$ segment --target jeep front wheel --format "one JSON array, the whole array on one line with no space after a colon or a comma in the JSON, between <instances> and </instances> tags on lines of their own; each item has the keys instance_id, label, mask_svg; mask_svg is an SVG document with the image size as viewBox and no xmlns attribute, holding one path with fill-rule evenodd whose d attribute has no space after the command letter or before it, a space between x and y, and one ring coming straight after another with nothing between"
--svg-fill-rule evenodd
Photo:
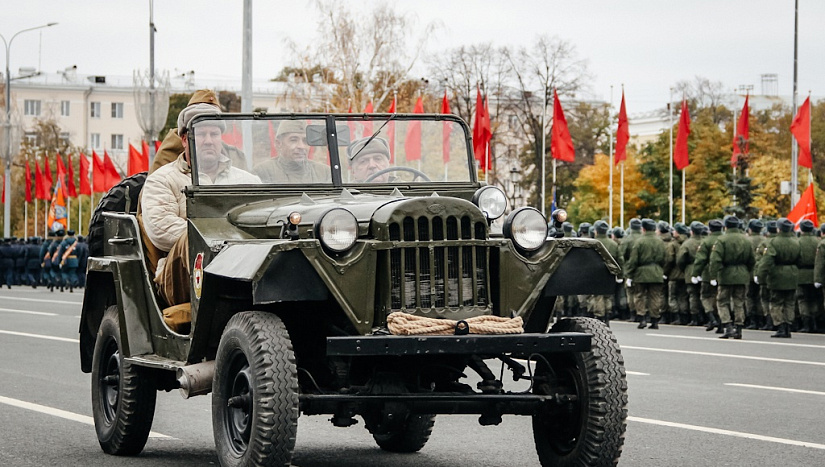
<instances>
[{"instance_id":1,"label":"jeep front wheel","mask_svg":"<svg viewBox=\"0 0 825 467\"><path fill-rule=\"evenodd\" d=\"M117 455L136 455L143 450L151 429L155 408L157 392L149 376L144 369L131 365L123 360L121 337L117 306L110 306L105 312L98 330L93 356L92 377L92 394L93 416L99 443L104 452Z\"/></svg>"},{"instance_id":2,"label":"jeep front wheel","mask_svg":"<svg viewBox=\"0 0 825 467\"><path fill-rule=\"evenodd\" d=\"M245 312L234 315L227 323L217 351L212 403L214 436L220 464L225 467L289 465L296 439L298 410L298 393L297 370L291 341L284 325L276 315L262 312Z\"/></svg>"},{"instance_id":3,"label":"jeep front wheel","mask_svg":"<svg viewBox=\"0 0 825 467\"><path fill-rule=\"evenodd\" d=\"M591 318L573 318L559 320L552 328L551 332L584 332L592 335L591 351L568 354L546 355L538 359L533 391L537 394L575 394L577 399L568 405L556 406L553 402L533 416L532 424L537 452L542 466L615 466L618 462L624 440L627 412L627 386L623 360L619 347L609 328L599 321Z\"/></svg>"}]
</instances>

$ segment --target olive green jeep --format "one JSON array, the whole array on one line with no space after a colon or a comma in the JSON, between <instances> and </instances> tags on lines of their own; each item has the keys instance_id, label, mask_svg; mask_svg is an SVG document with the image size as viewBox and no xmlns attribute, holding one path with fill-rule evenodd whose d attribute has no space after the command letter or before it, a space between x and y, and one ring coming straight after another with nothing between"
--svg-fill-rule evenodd
<instances>
[{"instance_id":1,"label":"olive green jeep","mask_svg":"<svg viewBox=\"0 0 825 467\"><path fill-rule=\"evenodd\" d=\"M589 318L554 319L555 297L576 294L612 294L619 268L601 244L590 239L554 238L542 213L530 207L509 208L504 192L479 180L466 123L455 116L416 114L226 114L196 116L187 131L192 184L184 189L188 227L191 318L183 325L165 320L164 310L171 307L158 296L136 210L146 173L124 179L99 202L90 230L90 256L80 329L81 369L92 376L93 413L99 442L105 453L134 456L143 449L151 428L157 391L179 389L184 398L212 393L213 429L218 459L223 466L290 465L299 415L330 415L334 426L352 426L359 416L382 450L404 453L422 450L439 414L478 414L480 425L498 425L504 415L530 416L541 465L616 465L621 452L626 425L627 388L622 354L608 326ZM254 174L261 183L234 184L220 173L230 167ZM216 152L209 131L219 128L223 149ZM549 222L560 223L565 215L558 211ZM495 320L490 327L479 316Z\"/></svg>"}]
</instances>

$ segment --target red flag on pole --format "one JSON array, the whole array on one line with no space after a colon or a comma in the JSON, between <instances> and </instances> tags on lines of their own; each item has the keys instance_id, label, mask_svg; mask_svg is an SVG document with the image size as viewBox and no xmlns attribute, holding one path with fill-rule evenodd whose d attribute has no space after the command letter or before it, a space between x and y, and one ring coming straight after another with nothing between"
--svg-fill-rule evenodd
<instances>
[{"instance_id":1,"label":"red flag on pole","mask_svg":"<svg viewBox=\"0 0 825 467\"><path fill-rule=\"evenodd\" d=\"M390 121L387 125L387 129L388 141L390 152L390 164L394 163L395 149L395 121ZM397 113L396 104L396 97L394 94L388 113L393 114Z\"/></svg>"},{"instance_id":2,"label":"red flag on pole","mask_svg":"<svg viewBox=\"0 0 825 467\"><path fill-rule=\"evenodd\" d=\"M277 157L277 150L275 142L276 140L276 132L273 125L271 119L268 123L268 129L270 148L270 157L273 158Z\"/></svg>"},{"instance_id":3,"label":"red flag on pole","mask_svg":"<svg viewBox=\"0 0 825 467\"><path fill-rule=\"evenodd\" d=\"M742 111L739 118L734 132L733 147L733 151L731 159L731 166L736 165L739 155L743 153L740 148L740 136L746 145L744 149L746 154L749 152L749 97L747 94Z\"/></svg>"},{"instance_id":4,"label":"red flag on pole","mask_svg":"<svg viewBox=\"0 0 825 467\"><path fill-rule=\"evenodd\" d=\"M36 199L46 200L50 199L45 189L44 177L42 173L38 162L36 160L35 183L35 195Z\"/></svg>"},{"instance_id":5,"label":"red flag on pole","mask_svg":"<svg viewBox=\"0 0 825 467\"><path fill-rule=\"evenodd\" d=\"M421 121L410 121L407 130L405 145L406 159L407 161L420 160L422 155L422 132ZM422 96L419 96L414 106L413 113L423 114L424 112Z\"/></svg>"},{"instance_id":6,"label":"red flag on pole","mask_svg":"<svg viewBox=\"0 0 825 467\"><path fill-rule=\"evenodd\" d=\"M473 132L472 136L473 140L473 146L474 156L481 166L485 163L484 147L482 139L484 116L484 103L478 84L477 86L476 111L475 121L473 127ZM482 167L482 169L486 169L486 167Z\"/></svg>"},{"instance_id":7,"label":"red flag on pole","mask_svg":"<svg viewBox=\"0 0 825 467\"><path fill-rule=\"evenodd\" d=\"M60 181L67 174L66 169L62 161L62 159L59 153L56 154L57 173L57 177Z\"/></svg>"},{"instance_id":8,"label":"red flag on pole","mask_svg":"<svg viewBox=\"0 0 825 467\"><path fill-rule=\"evenodd\" d=\"M51 193L53 182L49 161L47 153L44 157L43 180L43 192L46 197L45 199L50 199Z\"/></svg>"},{"instance_id":9,"label":"red flag on pole","mask_svg":"<svg viewBox=\"0 0 825 467\"><path fill-rule=\"evenodd\" d=\"M808 188L803 193L796 205L788 215L787 218L795 224L796 228L798 228L801 221L807 219L811 220L815 226L819 225L813 184L809 184Z\"/></svg>"},{"instance_id":10,"label":"red flag on pole","mask_svg":"<svg viewBox=\"0 0 825 467\"><path fill-rule=\"evenodd\" d=\"M682 170L689 165L688 144L687 140L690 133L690 121L689 110L687 105L687 101L683 99L682 104L676 143L674 150L674 163L677 170Z\"/></svg>"},{"instance_id":11,"label":"red flag on pole","mask_svg":"<svg viewBox=\"0 0 825 467\"><path fill-rule=\"evenodd\" d=\"M30 161L26 160L25 175L25 197L26 203L32 203L31 182L32 184L29 162Z\"/></svg>"},{"instance_id":12,"label":"red flag on pole","mask_svg":"<svg viewBox=\"0 0 825 467\"><path fill-rule=\"evenodd\" d=\"M108 189L105 185L105 171L103 163L99 158L93 149L92 155L93 163L92 177L93 183L93 193L105 193Z\"/></svg>"},{"instance_id":13,"label":"red flag on pole","mask_svg":"<svg viewBox=\"0 0 825 467\"><path fill-rule=\"evenodd\" d=\"M811 128L810 121L811 117L810 102L809 96L798 110L796 115L790 127L790 131L796 139L799 147L798 165L812 170L811 143Z\"/></svg>"},{"instance_id":14,"label":"red flag on pole","mask_svg":"<svg viewBox=\"0 0 825 467\"><path fill-rule=\"evenodd\" d=\"M558 97L556 89L554 87L554 102L553 125L551 132L551 154L553 158L567 162L575 162L575 152L572 140L560 101Z\"/></svg>"},{"instance_id":15,"label":"red flag on pole","mask_svg":"<svg viewBox=\"0 0 825 467\"><path fill-rule=\"evenodd\" d=\"M67 195L71 198L77 198L77 194L76 187L74 181L74 171L70 153L67 157L68 157L68 172L67 191Z\"/></svg>"},{"instance_id":16,"label":"red flag on pole","mask_svg":"<svg viewBox=\"0 0 825 467\"><path fill-rule=\"evenodd\" d=\"M442 129L442 148L443 162L446 164L450 161L450 139L451 123L445 122ZM441 114L451 114L450 110L449 101L447 97L447 92L445 88L444 96L442 102Z\"/></svg>"},{"instance_id":17,"label":"red flag on pole","mask_svg":"<svg viewBox=\"0 0 825 467\"><path fill-rule=\"evenodd\" d=\"M627 144L629 141L629 124L626 111L624 91L623 90L618 121L618 125L616 137L616 146L614 154L614 166L627 159Z\"/></svg>"},{"instance_id":18,"label":"red flag on pole","mask_svg":"<svg viewBox=\"0 0 825 467\"><path fill-rule=\"evenodd\" d=\"M2 197L0 197L0 202L5 203L5 197L6 193L5 186L5 175L2 177L0 177L0 183L2 183Z\"/></svg>"},{"instance_id":19,"label":"red flag on pole","mask_svg":"<svg viewBox=\"0 0 825 467\"><path fill-rule=\"evenodd\" d=\"M113 162L109 156L106 150L104 148L104 161L103 161L105 185L107 190L112 187L120 181L121 177L115 166Z\"/></svg>"},{"instance_id":20,"label":"red flag on pole","mask_svg":"<svg viewBox=\"0 0 825 467\"><path fill-rule=\"evenodd\" d=\"M142 165L141 161L142 157L136 148L135 149L131 143L129 143L129 151L127 169L127 175L130 176L140 172L141 170L139 169Z\"/></svg>"},{"instance_id":21,"label":"red flag on pole","mask_svg":"<svg viewBox=\"0 0 825 467\"><path fill-rule=\"evenodd\" d=\"M142 171L148 171L149 166L148 162L150 157L149 150L149 146L147 142L148 141L143 140L141 141L141 145L142 157L144 162L144 166Z\"/></svg>"},{"instance_id":22,"label":"red flag on pole","mask_svg":"<svg viewBox=\"0 0 825 467\"><path fill-rule=\"evenodd\" d=\"M366 137L371 136L373 132L373 125L372 121L365 121L363 125L363 136ZM363 111L365 113L373 113L374 109L372 101L369 101Z\"/></svg>"},{"instance_id":23,"label":"red flag on pole","mask_svg":"<svg viewBox=\"0 0 825 467\"><path fill-rule=\"evenodd\" d=\"M79 157L80 161L79 168L80 166L79 182L81 195L92 195L92 191L89 179L90 171L90 164L86 156L81 153Z\"/></svg>"},{"instance_id":24,"label":"red flag on pole","mask_svg":"<svg viewBox=\"0 0 825 467\"><path fill-rule=\"evenodd\" d=\"M157 141L154 141L155 151L156 155L159 150L162 143L163 142L159 140L155 140Z\"/></svg>"}]
</instances>

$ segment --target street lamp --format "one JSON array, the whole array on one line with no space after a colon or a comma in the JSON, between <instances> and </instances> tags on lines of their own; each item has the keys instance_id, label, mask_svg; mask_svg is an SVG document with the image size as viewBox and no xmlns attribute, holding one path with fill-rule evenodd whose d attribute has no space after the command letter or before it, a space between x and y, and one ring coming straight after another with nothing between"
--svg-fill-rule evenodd
<instances>
[{"instance_id":1,"label":"street lamp","mask_svg":"<svg viewBox=\"0 0 825 467\"><path fill-rule=\"evenodd\" d=\"M513 189L513 201L512 206L515 210L515 204L519 194L519 190L520 186L519 185L521 178L521 170L515 166L510 168L510 178L512 183Z\"/></svg>"},{"instance_id":2,"label":"street lamp","mask_svg":"<svg viewBox=\"0 0 825 467\"><path fill-rule=\"evenodd\" d=\"M9 57L11 45L15 37L22 33L53 26L59 24L55 22L22 30L14 34L8 42L1 33L0 36L4 43L5 47L5 56L6 60L5 69L5 92L6 118L3 125L4 129L4 152L5 166L4 189L6 194L4 208L4 237L10 237L10 215L11 199L12 195L11 190L11 160L12 156L11 125L10 78L10 61Z\"/></svg>"}]
</instances>

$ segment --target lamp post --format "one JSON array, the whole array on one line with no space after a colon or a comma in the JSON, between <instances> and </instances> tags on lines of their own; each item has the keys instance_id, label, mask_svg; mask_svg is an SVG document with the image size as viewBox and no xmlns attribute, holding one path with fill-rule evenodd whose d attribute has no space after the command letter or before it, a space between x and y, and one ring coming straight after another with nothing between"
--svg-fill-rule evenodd
<instances>
[{"instance_id":1,"label":"lamp post","mask_svg":"<svg viewBox=\"0 0 825 467\"><path fill-rule=\"evenodd\" d=\"M515 205L518 198L519 198L518 194L520 186L519 185L521 178L521 170L515 166L510 168L510 178L512 183L513 189L513 196L512 209L515 209Z\"/></svg>"},{"instance_id":2,"label":"lamp post","mask_svg":"<svg viewBox=\"0 0 825 467\"><path fill-rule=\"evenodd\" d=\"M14 34L8 42L1 33L0 36L4 43L5 47L5 94L6 118L3 125L4 129L4 143L3 147L5 163L4 189L6 194L4 208L4 237L10 237L10 215L11 199L12 195L11 190L11 160L12 156L11 125L10 78L10 47L15 37L22 33L53 26L59 24L55 22L35 27L24 29Z\"/></svg>"}]
</instances>

